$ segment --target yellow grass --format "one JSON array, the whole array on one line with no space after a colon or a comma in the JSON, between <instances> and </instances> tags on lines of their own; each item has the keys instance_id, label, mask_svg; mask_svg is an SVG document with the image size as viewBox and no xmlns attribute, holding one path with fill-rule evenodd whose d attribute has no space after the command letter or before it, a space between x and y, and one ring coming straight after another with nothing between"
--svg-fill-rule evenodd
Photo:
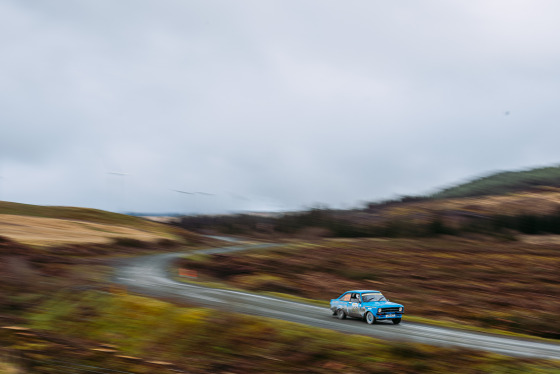
<instances>
[{"instance_id":1,"label":"yellow grass","mask_svg":"<svg viewBox=\"0 0 560 374\"><path fill-rule=\"evenodd\" d=\"M560 235L519 235L518 240L523 242L525 243L539 245L556 244L560 244Z\"/></svg>"},{"instance_id":2,"label":"yellow grass","mask_svg":"<svg viewBox=\"0 0 560 374\"><path fill-rule=\"evenodd\" d=\"M131 238L144 241L151 241L167 237L162 234L156 234L129 227L63 219L23 216L7 214L0 214L0 235L24 244L38 246L49 246L62 244L87 243L110 243L114 238L123 237Z\"/></svg>"},{"instance_id":3,"label":"yellow grass","mask_svg":"<svg viewBox=\"0 0 560 374\"><path fill-rule=\"evenodd\" d=\"M560 192L553 191L539 192L523 192L504 195L470 197L466 198L455 198L406 203L388 207L384 210L384 214L388 218L396 219L409 216L417 216L416 220L422 221L434 213L450 211L465 211L477 214L487 215L500 214L509 215L526 214L551 214L556 212L560 207Z\"/></svg>"},{"instance_id":4,"label":"yellow grass","mask_svg":"<svg viewBox=\"0 0 560 374\"><path fill-rule=\"evenodd\" d=\"M550 213L560 206L560 193L556 192L540 192L538 193L528 192L505 195L480 197L456 199L449 199L441 201L441 207L444 209L468 209L475 212L485 213L497 211L503 214L516 214L528 212Z\"/></svg>"}]
</instances>

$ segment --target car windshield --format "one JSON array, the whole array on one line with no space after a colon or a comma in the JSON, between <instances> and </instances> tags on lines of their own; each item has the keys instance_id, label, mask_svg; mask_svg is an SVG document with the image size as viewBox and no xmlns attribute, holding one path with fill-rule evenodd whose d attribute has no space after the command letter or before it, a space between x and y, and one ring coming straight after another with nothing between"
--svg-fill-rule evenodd
<instances>
[{"instance_id":1,"label":"car windshield","mask_svg":"<svg viewBox=\"0 0 560 374\"><path fill-rule=\"evenodd\" d=\"M366 293L362 294L362 299L364 302L379 301L386 301L386 298L380 293Z\"/></svg>"}]
</instances>

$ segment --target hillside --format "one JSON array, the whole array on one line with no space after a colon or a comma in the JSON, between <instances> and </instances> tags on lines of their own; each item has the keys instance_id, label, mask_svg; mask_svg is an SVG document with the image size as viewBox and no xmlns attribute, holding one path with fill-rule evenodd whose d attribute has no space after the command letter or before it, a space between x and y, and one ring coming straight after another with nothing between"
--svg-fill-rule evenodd
<instances>
[{"instance_id":1,"label":"hillside","mask_svg":"<svg viewBox=\"0 0 560 374\"><path fill-rule=\"evenodd\" d=\"M490 175L475 179L471 181L448 188L434 194L429 198L438 199L469 197L491 195L501 195L514 192L525 191L545 186L552 187L560 187L560 167L542 167L528 170L518 171L509 171L494 173Z\"/></svg>"},{"instance_id":2,"label":"hillside","mask_svg":"<svg viewBox=\"0 0 560 374\"><path fill-rule=\"evenodd\" d=\"M160 373L225 373L300 372L331 373L333 369L361 373L449 373L494 373L511 369L521 373L554 373L559 365L542 360L522 360L456 348L441 348L409 343L382 341L253 316L217 313L213 310L176 305L130 294L131 290L112 283L111 264L128 259L115 256L194 249L199 244L212 245L212 241L180 229L117 214L82 208L46 207L0 202L0 293L0 372L25 373L83 372ZM370 241L339 245L337 240L321 245L304 243L296 247L313 249L296 253L290 247L273 253L282 273L267 275L271 264L266 253L251 254L247 264L254 271L235 281L252 289L273 286L277 292L278 280L285 281L285 287L302 286L295 294L325 299L326 294L307 294L310 282L325 279L325 284L332 287L331 293L339 293L341 288L362 284L381 287L411 305L411 311L421 311L426 289L434 296L436 308L425 315L477 323L480 316L458 306L448 311L454 297L465 293L485 307L476 287L461 287L461 293L436 293L442 288L453 290L455 280L448 276L451 259L438 249L448 249L448 242L436 242L420 252L415 244L409 252L409 241L388 242L381 247ZM538 280L556 282L555 263L549 263L551 247L533 255L530 266L542 266ZM546 322L517 330L549 336L557 331L544 306L538 315ZM410 275L406 270L407 263L417 267L419 256L427 257L432 251L442 270L425 267ZM402 279L397 283L382 284L384 275L380 270L376 279L362 268L354 268L361 263L374 273L385 267L396 272L388 279ZM481 260L489 261L512 251L505 244ZM451 255L470 257L477 248L460 246ZM511 321L524 315L507 315L499 327L514 329ZM496 276L468 267L466 275ZM371 259L366 263L355 261L355 256ZM518 262L512 261L513 271L519 271ZM254 263L254 256L266 261L262 264ZM340 264L348 265L348 272L341 272ZM523 277L521 284L527 284L534 279ZM379 262L371 255L379 251ZM546 291L554 293L555 289L552 284ZM407 281L416 287L405 288ZM426 279L442 277L438 282ZM296 276L302 269L305 277Z\"/></svg>"},{"instance_id":3,"label":"hillside","mask_svg":"<svg viewBox=\"0 0 560 374\"><path fill-rule=\"evenodd\" d=\"M0 201L0 214L7 214L23 216L50 218L84 221L94 223L119 225L135 227L141 229L153 229L161 231L163 226L143 219L138 217L116 213L95 209L75 207L43 206L2 201Z\"/></svg>"},{"instance_id":4,"label":"hillside","mask_svg":"<svg viewBox=\"0 0 560 374\"><path fill-rule=\"evenodd\" d=\"M408 201L395 201L369 204L366 208L358 210L344 210L312 209L308 211L291 213L276 217L263 217L252 215L210 216L183 217L177 224L187 230L220 233L230 235L247 235L260 238L305 237L427 237L443 234L464 235L479 233L513 239L517 233L530 234L560 234L560 188L549 187L534 191L523 191L509 194L439 199L424 199Z\"/></svg>"},{"instance_id":5,"label":"hillside","mask_svg":"<svg viewBox=\"0 0 560 374\"><path fill-rule=\"evenodd\" d=\"M525 214L544 215L556 213L560 207L560 189L551 187L538 191L522 191L499 195L490 195L427 200L380 205L370 204L368 211L389 220L401 219L428 218L435 216L446 217L477 217L499 215L507 215L511 216Z\"/></svg>"},{"instance_id":6,"label":"hillside","mask_svg":"<svg viewBox=\"0 0 560 374\"><path fill-rule=\"evenodd\" d=\"M23 244L38 246L48 246L72 243L80 244L87 243L108 243L118 238L126 238L144 241L155 241L161 239L181 240L186 239L196 240L197 235L165 225L136 217L93 209L73 207L60 207L40 206L1 201L0 206L0 235Z\"/></svg>"}]
</instances>

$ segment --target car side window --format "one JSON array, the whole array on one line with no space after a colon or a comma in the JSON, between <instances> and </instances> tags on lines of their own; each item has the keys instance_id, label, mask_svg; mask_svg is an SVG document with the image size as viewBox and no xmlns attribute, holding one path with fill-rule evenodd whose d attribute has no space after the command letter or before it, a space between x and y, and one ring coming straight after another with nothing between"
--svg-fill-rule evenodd
<instances>
[{"instance_id":1,"label":"car side window","mask_svg":"<svg viewBox=\"0 0 560 374\"><path fill-rule=\"evenodd\" d=\"M359 298L359 294L355 293L356 294L352 294L351 297L351 301L354 302L360 302Z\"/></svg>"},{"instance_id":2,"label":"car side window","mask_svg":"<svg viewBox=\"0 0 560 374\"><path fill-rule=\"evenodd\" d=\"M342 299L340 300L345 301L350 301L351 294L346 294L340 298Z\"/></svg>"}]
</instances>

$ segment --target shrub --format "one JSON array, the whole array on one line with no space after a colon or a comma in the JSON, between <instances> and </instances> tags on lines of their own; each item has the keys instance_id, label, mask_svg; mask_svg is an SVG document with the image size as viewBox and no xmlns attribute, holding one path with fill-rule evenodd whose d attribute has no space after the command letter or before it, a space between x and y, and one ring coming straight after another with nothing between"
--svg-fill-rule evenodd
<instances>
[{"instance_id":1,"label":"shrub","mask_svg":"<svg viewBox=\"0 0 560 374\"><path fill-rule=\"evenodd\" d=\"M144 248L148 247L148 243L145 242L137 239L122 237L117 238L113 239L113 244L117 246L129 247L134 248Z\"/></svg>"}]
</instances>

